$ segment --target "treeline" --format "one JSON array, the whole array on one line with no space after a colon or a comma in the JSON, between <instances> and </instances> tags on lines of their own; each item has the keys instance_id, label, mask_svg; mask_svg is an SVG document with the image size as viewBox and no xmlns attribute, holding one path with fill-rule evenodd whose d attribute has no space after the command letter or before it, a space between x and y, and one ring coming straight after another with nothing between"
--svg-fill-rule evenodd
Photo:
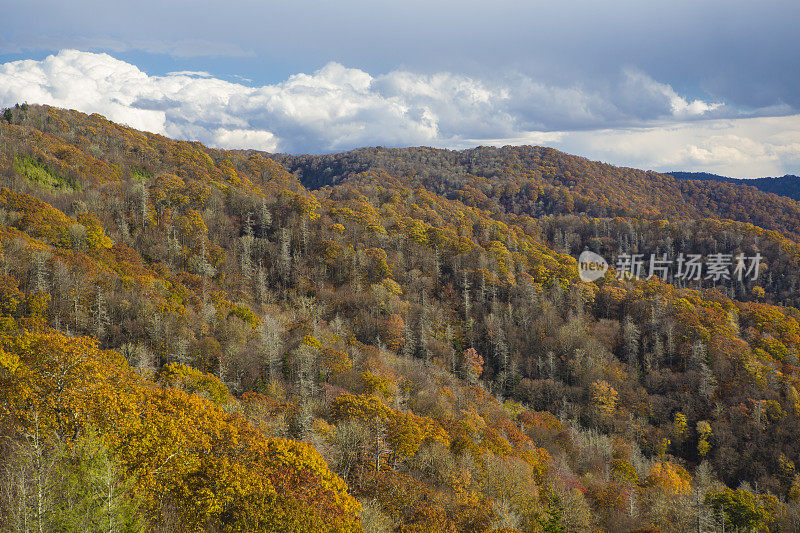
<instances>
[{"instance_id":1,"label":"treeline","mask_svg":"<svg viewBox=\"0 0 800 533\"><path fill-rule=\"evenodd\" d=\"M366 172L385 173L406 179L409 183L497 214L506 213L538 217L547 214L670 219L720 218L755 224L763 228L775 230L793 238L800 236L798 203L790 198L776 197L746 185L711 181L684 181L667 175L610 165L563 153L550 148L526 146L517 147L508 146L500 148L486 147L457 151L428 148L364 148L341 154L302 156L275 154L270 156L297 175L307 187L316 188L358 178Z\"/></svg>"},{"instance_id":2,"label":"treeline","mask_svg":"<svg viewBox=\"0 0 800 533\"><path fill-rule=\"evenodd\" d=\"M791 198L795 200L800 200L800 177L788 174L780 177L769 177L745 179L731 178L708 173L696 172L670 172L669 174L677 179L686 180L709 180L718 181L754 187L762 191L772 193Z\"/></svg>"}]
</instances>

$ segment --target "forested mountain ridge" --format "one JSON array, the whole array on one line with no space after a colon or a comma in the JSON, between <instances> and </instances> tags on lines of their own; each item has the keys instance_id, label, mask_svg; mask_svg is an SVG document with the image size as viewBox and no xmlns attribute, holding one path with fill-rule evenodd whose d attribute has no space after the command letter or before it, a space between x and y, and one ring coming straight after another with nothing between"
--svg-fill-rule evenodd
<instances>
[{"instance_id":1,"label":"forested mountain ridge","mask_svg":"<svg viewBox=\"0 0 800 533\"><path fill-rule=\"evenodd\" d=\"M681 180L665 174L614 166L563 153L551 148L528 146L507 146L502 148L486 147L457 151L428 148L364 148L340 154L301 156L269 154L296 175L304 185L313 189L355 179L364 172L385 173L406 178L412 183L437 193L481 208L536 217L549 214L580 214L596 217L631 217L653 219L676 219L721 218L750 223L800 239L800 204L791 198L775 198L746 186L715 181L702 182Z\"/></svg>"},{"instance_id":2,"label":"forested mountain ridge","mask_svg":"<svg viewBox=\"0 0 800 533\"><path fill-rule=\"evenodd\" d=\"M714 174L693 172L670 172L669 174L678 179L687 180L705 180L718 181L754 187L762 191L772 193L791 198L795 200L800 200L800 177L795 175L786 175L779 177L771 177L744 179L730 178Z\"/></svg>"},{"instance_id":3,"label":"forested mountain ridge","mask_svg":"<svg viewBox=\"0 0 800 533\"><path fill-rule=\"evenodd\" d=\"M219 150L132 130L95 115L24 105L4 112L0 124L0 414L3 529L182 531L684 531L690 528L795 531L800 517L800 405L798 367L800 311L792 305L798 253L789 216L797 203L755 191L741 210L764 219L763 227L736 220L735 189L683 184L667 177L594 164L546 149L479 149L504 158L497 176L478 168L446 174L422 155L438 160L442 152L413 148L414 168L342 163L324 182L287 172L303 170L287 156ZM765 275L757 280L672 285L659 280L616 280L613 269L593 284L579 281L574 255L586 248L606 254L691 251L763 254Z\"/></svg>"}]
</instances>

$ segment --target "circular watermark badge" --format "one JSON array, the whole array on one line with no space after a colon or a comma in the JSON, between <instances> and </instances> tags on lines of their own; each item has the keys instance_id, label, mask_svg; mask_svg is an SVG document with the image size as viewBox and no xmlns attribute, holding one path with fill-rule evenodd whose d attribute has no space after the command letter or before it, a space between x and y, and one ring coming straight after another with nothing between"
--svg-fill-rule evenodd
<instances>
[{"instance_id":1,"label":"circular watermark badge","mask_svg":"<svg viewBox=\"0 0 800 533\"><path fill-rule=\"evenodd\" d=\"M609 266L605 259L600 255L587 250L581 253L578 259L578 271L580 279L585 282L592 282L602 277L603 277Z\"/></svg>"}]
</instances>

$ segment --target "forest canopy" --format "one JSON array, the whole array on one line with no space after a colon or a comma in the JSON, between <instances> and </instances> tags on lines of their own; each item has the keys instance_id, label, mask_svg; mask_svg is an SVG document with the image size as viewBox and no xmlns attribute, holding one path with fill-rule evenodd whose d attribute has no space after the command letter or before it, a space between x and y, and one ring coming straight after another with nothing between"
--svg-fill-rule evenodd
<instances>
[{"instance_id":1,"label":"forest canopy","mask_svg":"<svg viewBox=\"0 0 800 533\"><path fill-rule=\"evenodd\" d=\"M800 523L800 409L798 277L800 203L736 184L677 180L669 176L603 164L540 147L479 148L465 151L368 148L342 154L308 156L220 150L130 129L101 117L44 106L16 106L0 114L0 493L0 528L11 531L396 531L400 532L683 531L688 530L793 531ZM596 282L580 281L575 257L587 249L611 259L622 254L760 254L764 270L757 279L702 280L690 283L620 278L612 268Z\"/></svg>"}]
</instances>

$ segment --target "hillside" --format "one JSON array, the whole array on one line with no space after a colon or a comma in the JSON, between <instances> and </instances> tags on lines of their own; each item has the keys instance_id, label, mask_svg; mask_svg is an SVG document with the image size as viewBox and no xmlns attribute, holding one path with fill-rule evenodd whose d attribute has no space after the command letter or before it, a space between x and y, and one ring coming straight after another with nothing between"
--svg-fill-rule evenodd
<instances>
[{"instance_id":1,"label":"hillside","mask_svg":"<svg viewBox=\"0 0 800 533\"><path fill-rule=\"evenodd\" d=\"M323 157L220 150L133 130L102 118L40 105L8 109L0 123L0 460L2 529L154 531L397 531L401 532L684 531L690 528L791 531L800 517L800 366L800 314L796 293L800 203L736 185L693 181L601 164L540 147L462 150L370 148ZM594 283L580 281L575 257L586 248L612 259L624 253L762 254L764 271L757 279L648 280L617 278L613 268Z\"/></svg>"},{"instance_id":2,"label":"hillside","mask_svg":"<svg viewBox=\"0 0 800 533\"><path fill-rule=\"evenodd\" d=\"M800 200L800 177L793 175L786 175L779 177L769 177L749 179L740 179L721 176L715 174L691 172L671 172L668 174L677 179L686 180L704 180L719 181L734 184L754 187L764 192L772 193L794 199L795 200Z\"/></svg>"},{"instance_id":3,"label":"hillside","mask_svg":"<svg viewBox=\"0 0 800 533\"><path fill-rule=\"evenodd\" d=\"M268 155L297 176L306 187L315 188L358 179L365 172L401 177L411 186L420 186L438 194L495 213L522 214L537 217L550 214L579 214L595 217L629 217L649 219L671 219L724 218L753 224L783 233L796 239L800 238L800 204L788 198L775 198L752 188L716 181L699 182L679 180L667 175L614 166L563 153L550 148L526 146L505 148L482 147L460 151L419 148L390 149L382 148L365 148L341 154L313 156Z\"/></svg>"}]
</instances>

